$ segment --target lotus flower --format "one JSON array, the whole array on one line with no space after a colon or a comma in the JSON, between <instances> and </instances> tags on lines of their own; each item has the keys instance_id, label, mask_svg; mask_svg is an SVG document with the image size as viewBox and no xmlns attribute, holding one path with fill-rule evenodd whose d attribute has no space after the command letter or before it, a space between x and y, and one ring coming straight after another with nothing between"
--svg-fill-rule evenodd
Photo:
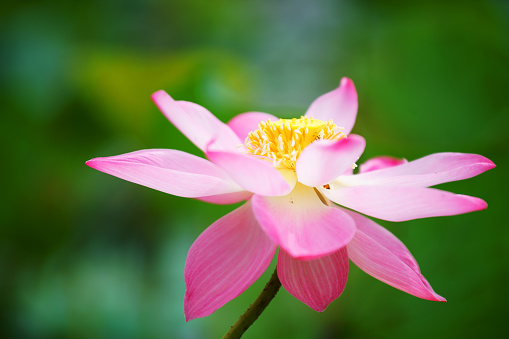
<instances>
[{"instance_id":1,"label":"lotus flower","mask_svg":"<svg viewBox=\"0 0 509 339\"><path fill-rule=\"evenodd\" d=\"M299 119L279 119L272 115L258 112L242 113L225 125L203 107L190 102L174 100L163 91L154 92L152 99L167 118L205 154L208 160L176 150L160 149L143 150L116 156L96 158L86 162L90 167L132 182L171 194L218 204L245 203L209 226L192 245L187 256L185 271L186 294L184 304L186 320L207 316L246 290L267 269L278 247L277 271L281 283L288 292L313 309L321 312L343 292L348 276L349 258L365 272L390 285L420 298L441 301L446 300L435 293L421 273L415 260L406 247L391 233L368 218L351 210L376 218L394 221L458 214L485 209L487 204L479 198L455 194L427 187L446 182L470 178L495 166L491 161L479 155L454 153L438 153L411 162L385 157L375 158L362 165L359 174L354 174L352 169L365 148L365 141L360 135L350 134L357 114L357 95L353 82L344 77L338 88L317 98Z\"/></svg>"}]
</instances>

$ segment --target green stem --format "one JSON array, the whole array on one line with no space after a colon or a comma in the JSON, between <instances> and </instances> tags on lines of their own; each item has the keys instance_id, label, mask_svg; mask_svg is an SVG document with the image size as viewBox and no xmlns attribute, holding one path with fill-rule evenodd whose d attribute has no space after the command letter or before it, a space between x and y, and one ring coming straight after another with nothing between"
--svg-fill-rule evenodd
<instances>
[{"instance_id":1,"label":"green stem","mask_svg":"<svg viewBox=\"0 0 509 339\"><path fill-rule=\"evenodd\" d=\"M272 275L272 276L261 293L251 306L243 313L234 325L232 325L228 332L223 337L223 339L236 339L241 337L244 333L258 318L278 292L281 286L277 273L277 267Z\"/></svg>"}]
</instances>

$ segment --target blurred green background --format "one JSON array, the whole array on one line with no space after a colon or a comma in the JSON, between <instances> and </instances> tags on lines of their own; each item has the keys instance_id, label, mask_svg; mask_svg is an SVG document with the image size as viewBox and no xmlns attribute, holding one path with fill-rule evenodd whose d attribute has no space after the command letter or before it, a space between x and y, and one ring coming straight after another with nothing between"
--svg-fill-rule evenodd
<instances>
[{"instance_id":1,"label":"blurred green background","mask_svg":"<svg viewBox=\"0 0 509 339\"><path fill-rule=\"evenodd\" d=\"M428 1L424 2L303 0L289 1L239 1L95 0L75 2L55 1L1 2L0 78L2 165L0 248L0 338L219 338L258 295L275 266L241 296L208 317L185 323L183 311L183 269L188 247L206 227L236 206L217 206L173 196L129 183L88 168L83 162L93 157L114 155L147 148L181 149L199 155L199 151L172 126L150 101L150 94L163 88L175 98L200 103L224 121L243 111L264 111L283 117L300 116L316 97L336 87L342 75L354 79L359 95L359 114L354 131L367 138L367 149L360 162L376 155L392 155L412 160L435 152L450 151L485 154L499 167L470 180L440 185L443 189L484 198L489 204L488 210L465 215L397 223L379 222L399 237L411 250L434 289L449 300L446 304L422 300L383 284L351 265L346 292L323 313L316 313L283 290L244 338L495 338L507 332L508 227L507 220L509 116L508 86L509 72L509 3L505 1Z\"/></svg>"}]
</instances>

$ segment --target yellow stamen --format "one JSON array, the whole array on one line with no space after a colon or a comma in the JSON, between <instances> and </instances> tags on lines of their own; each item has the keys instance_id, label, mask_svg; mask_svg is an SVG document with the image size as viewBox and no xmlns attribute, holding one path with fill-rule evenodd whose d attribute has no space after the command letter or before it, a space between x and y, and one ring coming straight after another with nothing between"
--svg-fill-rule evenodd
<instances>
[{"instance_id":1,"label":"yellow stamen","mask_svg":"<svg viewBox=\"0 0 509 339\"><path fill-rule=\"evenodd\" d=\"M302 116L300 119L283 119L273 122L270 119L260 123L258 129L249 133L245 141L246 149L251 153L272 162L274 167L293 169L298 158L303 149L313 142L320 139L335 140L339 140L347 137L341 132L341 128L336 125L330 120L327 122Z\"/></svg>"}]
</instances>

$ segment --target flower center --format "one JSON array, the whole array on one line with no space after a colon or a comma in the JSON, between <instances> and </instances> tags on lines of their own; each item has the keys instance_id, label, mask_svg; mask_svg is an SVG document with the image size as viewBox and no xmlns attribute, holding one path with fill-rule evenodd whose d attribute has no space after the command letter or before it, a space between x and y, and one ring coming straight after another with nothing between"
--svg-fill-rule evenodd
<instances>
[{"instance_id":1,"label":"flower center","mask_svg":"<svg viewBox=\"0 0 509 339\"><path fill-rule=\"evenodd\" d=\"M273 166L277 168L281 168L295 169L295 165L298 158L303 149L313 142L320 139L337 140L345 138L347 136L340 131L344 128L339 127L330 120L328 122L303 116L299 119L283 119L273 122L270 120L260 122L258 129L250 132L245 140L245 146L249 152L263 159L273 162Z\"/></svg>"}]
</instances>

